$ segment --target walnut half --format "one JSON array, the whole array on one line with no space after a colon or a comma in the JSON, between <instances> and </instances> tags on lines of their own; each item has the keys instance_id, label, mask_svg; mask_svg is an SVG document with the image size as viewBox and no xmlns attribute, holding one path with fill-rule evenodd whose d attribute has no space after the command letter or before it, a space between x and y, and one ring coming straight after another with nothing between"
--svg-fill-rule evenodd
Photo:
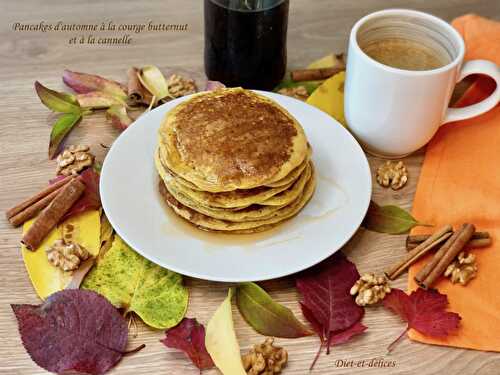
<instances>
[{"instance_id":1,"label":"walnut half","mask_svg":"<svg viewBox=\"0 0 500 375\"><path fill-rule=\"evenodd\" d=\"M288 353L284 348L275 346L273 345L274 339L272 338L267 338L262 344L256 345L246 354L242 356L242 360L244 368L247 372L248 375L272 375L281 373L282 369L286 364L288 359Z\"/></svg>"},{"instance_id":2,"label":"walnut half","mask_svg":"<svg viewBox=\"0 0 500 375\"><path fill-rule=\"evenodd\" d=\"M185 78L176 74L174 74L169 77L167 82L168 86L168 91L171 97L176 98L187 95L195 93L197 89L194 79Z\"/></svg>"},{"instance_id":3,"label":"walnut half","mask_svg":"<svg viewBox=\"0 0 500 375\"><path fill-rule=\"evenodd\" d=\"M406 168L402 161L395 162L391 161L387 161L377 169L377 181L381 186L386 187L390 186L393 190L397 190L403 187L406 183L408 179L408 173Z\"/></svg>"},{"instance_id":4,"label":"walnut half","mask_svg":"<svg viewBox=\"0 0 500 375\"><path fill-rule=\"evenodd\" d=\"M298 86L294 87L286 87L279 90L278 93L298 99L304 101L306 101L309 96L309 94L305 86Z\"/></svg>"},{"instance_id":5,"label":"walnut half","mask_svg":"<svg viewBox=\"0 0 500 375\"><path fill-rule=\"evenodd\" d=\"M352 287L350 291L351 296L357 295L355 301L357 305L362 306L371 305L376 303L384 299L386 295L392 291L385 276L376 276L372 273L364 273L356 283Z\"/></svg>"},{"instance_id":6,"label":"walnut half","mask_svg":"<svg viewBox=\"0 0 500 375\"><path fill-rule=\"evenodd\" d=\"M59 268L63 271L69 271L76 270L79 266L81 262L89 258L90 254L84 247L76 243L65 243L62 239L56 240L52 246L46 250L48 261L54 266Z\"/></svg>"},{"instance_id":7,"label":"walnut half","mask_svg":"<svg viewBox=\"0 0 500 375\"><path fill-rule=\"evenodd\" d=\"M450 278L450 280L453 284L458 283L462 285L466 285L469 281L477 275L478 268L476 264L475 257L473 254L469 253L468 254L462 251L457 257L447 268L444 273L444 276Z\"/></svg>"},{"instance_id":8,"label":"walnut half","mask_svg":"<svg viewBox=\"0 0 500 375\"><path fill-rule=\"evenodd\" d=\"M69 176L70 175L76 175L85 168L91 166L94 160L94 156L88 151L90 150L88 146L80 145L71 145L62 152L57 158L57 165L56 174L59 175Z\"/></svg>"}]
</instances>

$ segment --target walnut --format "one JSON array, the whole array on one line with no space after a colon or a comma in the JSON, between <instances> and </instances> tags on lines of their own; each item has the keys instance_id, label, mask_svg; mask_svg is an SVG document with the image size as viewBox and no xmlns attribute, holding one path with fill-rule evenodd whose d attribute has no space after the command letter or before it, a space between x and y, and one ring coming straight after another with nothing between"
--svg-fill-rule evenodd
<instances>
[{"instance_id":1,"label":"walnut","mask_svg":"<svg viewBox=\"0 0 500 375\"><path fill-rule=\"evenodd\" d=\"M304 101L306 101L309 96L309 94L305 86L298 86L294 87L286 87L279 90L278 93L298 99Z\"/></svg>"},{"instance_id":2,"label":"walnut","mask_svg":"<svg viewBox=\"0 0 500 375\"><path fill-rule=\"evenodd\" d=\"M168 88L169 93L171 97L176 98L187 95L195 93L197 90L194 80L186 78L176 74L172 74L169 78L167 82Z\"/></svg>"},{"instance_id":3,"label":"walnut","mask_svg":"<svg viewBox=\"0 0 500 375\"><path fill-rule=\"evenodd\" d=\"M89 147L82 145L71 145L62 152L57 158L57 165L56 174L65 176L74 175L83 170L83 169L92 165L94 160L94 156L89 152Z\"/></svg>"},{"instance_id":4,"label":"walnut","mask_svg":"<svg viewBox=\"0 0 500 375\"><path fill-rule=\"evenodd\" d=\"M267 338L262 344L256 345L246 354L242 356L242 360L244 368L249 375L272 375L281 373L282 369L286 364L288 359L288 353L284 348L275 346L273 345L274 339L272 338Z\"/></svg>"},{"instance_id":5,"label":"walnut","mask_svg":"<svg viewBox=\"0 0 500 375\"><path fill-rule=\"evenodd\" d=\"M447 268L444 273L444 277L450 277L450 281L454 284L459 283L462 285L466 285L469 281L477 275L477 268L475 256L469 252L468 254L462 251L457 257Z\"/></svg>"},{"instance_id":6,"label":"walnut","mask_svg":"<svg viewBox=\"0 0 500 375\"><path fill-rule=\"evenodd\" d=\"M56 240L52 246L46 250L48 261L54 266L59 268L63 271L69 271L76 270L79 266L81 262L89 258L90 254L84 247L76 243L67 243L63 240L59 239L60 240Z\"/></svg>"},{"instance_id":7,"label":"walnut","mask_svg":"<svg viewBox=\"0 0 500 375\"><path fill-rule=\"evenodd\" d=\"M361 306L370 305L374 304L384 299L386 295L392 291L385 276L376 276L372 273L364 273L361 277L351 288L350 293L353 296L357 294L355 301L357 305Z\"/></svg>"},{"instance_id":8,"label":"walnut","mask_svg":"<svg viewBox=\"0 0 500 375\"><path fill-rule=\"evenodd\" d=\"M390 186L393 190L397 190L403 187L406 183L408 179L408 173L406 168L402 161L395 162L391 161L387 161L379 167L377 171L377 181L381 186L386 187Z\"/></svg>"}]
</instances>

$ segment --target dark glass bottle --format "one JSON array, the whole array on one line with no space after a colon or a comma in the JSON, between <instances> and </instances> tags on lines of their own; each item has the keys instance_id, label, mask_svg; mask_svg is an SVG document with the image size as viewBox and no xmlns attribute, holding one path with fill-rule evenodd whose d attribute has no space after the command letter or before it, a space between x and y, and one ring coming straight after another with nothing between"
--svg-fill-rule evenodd
<instances>
[{"instance_id":1,"label":"dark glass bottle","mask_svg":"<svg viewBox=\"0 0 500 375\"><path fill-rule=\"evenodd\" d=\"M205 52L204 57L206 74L209 79L219 81L230 87L240 86L250 89L272 90L282 79L285 73L287 57L286 48L286 41L288 18L289 0L205 0L204 8L205 16Z\"/></svg>"}]
</instances>

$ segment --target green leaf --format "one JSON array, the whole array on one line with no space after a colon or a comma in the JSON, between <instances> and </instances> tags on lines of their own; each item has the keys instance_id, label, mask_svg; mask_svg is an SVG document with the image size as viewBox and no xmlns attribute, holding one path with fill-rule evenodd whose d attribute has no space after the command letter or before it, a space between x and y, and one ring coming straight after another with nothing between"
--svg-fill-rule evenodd
<instances>
[{"instance_id":1,"label":"green leaf","mask_svg":"<svg viewBox=\"0 0 500 375\"><path fill-rule=\"evenodd\" d=\"M81 109L77 101L75 96L70 94L65 93L61 93L47 88L37 81L35 83L35 89L39 97L43 104L51 110L56 112L81 114Z\"/></svg>"},{"instance_id":2,"label":"green leaf","mask_svg":"<svg viewBox=\"0 0 500 375\"><path fill-rule=\"evenodd\" d=\"M287 338L296 338L311 335L314 333L297 320L292 311L286 307L274 301L267 292L256 284L250 282L241 284L236 288L236 302L239 310L246 322L262 335L269 336Z\"/></svg>"},{"instance_id":3,"label":"green leaf","mask_svg":"<svg viewBox=\"0 0 500 375\"><path fill-rule=\"evenodd\" d=\"M362 225L369 230L381 233L396 234L403 234L409 232L414 226L429 226L429 225L420 223L406 211L399 207L394 205L380 206L371 200L368 211Z\"/></svg>"},{"instance_id":4,"label":"green leaf","mask_svg":"<svg viewBox=\"0 0 500 375\"><path fill-rule=\"evenodd\" d=\"M159 329L166 329L177 325L185 315L188 303L188 290L183 284L182 276L152 263L131 249L119 236L115 235L112 246L99 261L96 267L89 272L82 285L83 288L93 290L105 296L116 308L123 308L126 314L134 311L147 325Z\"/></svg>"},{"instance_id":5,"label":"green leaf","mask_svg":"<svg viewBox=\"0 0 500 375\"><path fill-rule=\"evenodd\" d=\"M304 86L308 92L310 96L320 85L323 81L294 81L290 78L289 74L287 74L280 84L272 91L276 92L283 88L290 88L300 86Z\"/></svg>"},{"instance_id":6,"label":"green leaf","mask_svg":"<svg viewBox=\"0 0 500 375\"><path fill-rule=\"evenodd\" d=\"M63 140L82 117L80 113L67 113L60 116L54 124L51 131L50 138L48 154L49 158L52 159L56 156L60 145Z\"/></svg>"}]
</instances>

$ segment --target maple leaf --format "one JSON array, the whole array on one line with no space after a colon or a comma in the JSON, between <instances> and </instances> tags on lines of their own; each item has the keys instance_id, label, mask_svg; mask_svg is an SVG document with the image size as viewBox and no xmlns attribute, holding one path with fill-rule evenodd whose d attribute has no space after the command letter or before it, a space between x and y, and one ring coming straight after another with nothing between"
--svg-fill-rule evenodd
<instances>
[{"instance_id":1,"label":"maple leaf","mask_svg":"<svg viewBox=\"0 0 500 375\"><path fill-rule=\"evenodd\" d=\"M185 352L195 366L201 370L214 367L214 364L205 346L205 329L203 325L198 323L195 318L185 318L176 326L166 331L166 337L161 342L168 347L178 349Z\"/></svg>"},{"instance_id":2,"label":"maple leaf","mask_svg":"<svg viewBox=\"0 0 500 375\"><path fill-rule=\"evenodd\" d=\"M427 290L419 288L408 296L405 292L399 289L392 289L390 294L386 296L383 302L384 306L399 315L402 319L408 323L407 327L403 333L393 342L389 345L388 349L389 353L411 327L424 335L435 337L445 337L454 331L458 329L461 318L459 314L445 310L448 304L447 296L433 289Z\"/></svg>"},{"instance_id":3,"label":"maple leaf","mask_svg":"<svg viewBox=\"0 0 500 375\"><path fill-rule=\"evenodd\" d=\"M99 190L99 183L100 175L92 168L87 168L80 174L80 178L82 182L86 185L84 192L80 198L75 202L71 208L65 215L62 220L65 220L70 217L92 209L97 209L101 207L101 204Z\"/></svg>"},{"instance_id":4,"label":"maple leaf","mask_svg":"<svg viewBox=\"0 0 500 375\"><path fill-rule=\"evenodd\" d=\"M64 290L53 294L41 305L16 304L11 306L16 317L23 344L32 359L42 368L55 373L78 372L95 375L103 374L115 366L125 353L128 337L127 323L120 313L102 296L92 291L80 290Z\"/></svg>"},{"instance_id":5,"label":"maple leaf","mask_svg":"<svg viewBox=\"0 0 500 375\"><path fill-rule=\"evenodd\" d=\"M301 275L296 280L296 285L303 298L301 305L304 316L311 324L321 341L320 347L311 367L313 367L323 347L326 346L328 355L331 345L337 345L348 341L351 337L364 331L366 327L359 323L363 316L365 310L356 304L350 293L350 288L360 277L355 265L346 258L343 253L339 252Z\"/></svg>"}]
</instances>

